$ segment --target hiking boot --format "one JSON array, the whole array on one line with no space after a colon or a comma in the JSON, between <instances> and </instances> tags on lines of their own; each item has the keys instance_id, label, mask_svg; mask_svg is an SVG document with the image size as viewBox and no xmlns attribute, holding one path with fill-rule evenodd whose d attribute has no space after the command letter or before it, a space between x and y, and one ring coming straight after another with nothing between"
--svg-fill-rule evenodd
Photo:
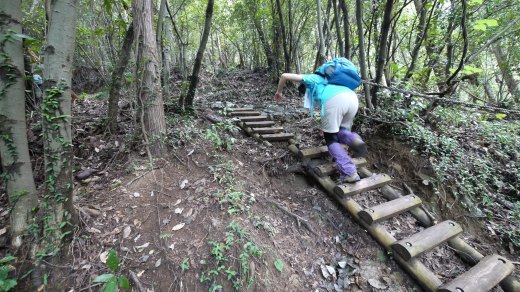
<instances>
[{"instance_id":1,"label":"hiking boot","mask_svg":"<svg viewBox=\"0 0 520 292\"><path fill-rule=\"evenodd\" d=\"M340 177L340 182L343 183L354 183L361 180L361 179L357 172L351 175L350 176L346 175Z\"/></svg>"},{"instance_id":2,"label":"hiking boot","mask_svg":"<svg viewBox=\"0 0 520 292\"><path fill-rule=\"evenodd\" d=\"M352 148L353 152L352 158L359 158L366 157L368 152L366 143L362 140L358 138L353 140L351 148Z\"/></svg>"}]
</instances>

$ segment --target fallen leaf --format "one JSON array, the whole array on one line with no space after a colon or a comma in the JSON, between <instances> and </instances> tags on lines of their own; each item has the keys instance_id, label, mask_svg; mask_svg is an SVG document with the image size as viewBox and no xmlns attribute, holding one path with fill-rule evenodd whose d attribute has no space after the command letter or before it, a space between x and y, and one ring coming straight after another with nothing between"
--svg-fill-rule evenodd
<instances>
[{"instance_id":1,"label":"fallen leaf","mask_svg":"<svg viewBox=\"0 0 520 292\"><path fill-rule=\"evenodd\" d=\"M338 265L342 268L345 268L347 263L346 261L341 261L339 263L338 261Z\"/></svg>"},{"instance_id":2,"label":"fallen leaf","mask_svg":"<svg viewBox=\"0 0 520 292\"><path fill-rule=\"evenodd\" d=\"M145 270L143 270L137 273L137 277L140 277L144 274Z\"/></svg>"},{"instance_id":3,"label":"fallen leaf","mask_svg":"<svg viewBox=\"0 0 520 292\"><path fill-rule=\"evenodd\" d=\"M123 231L123 238L128 238L128 236L129 236L131 232L131 228L130 226L126 226Z\"/></svg>"},{"instance_id":4,"label":"fallen leaf","mask_svg":"<svg viewBox=\"0 0 520 292\"><path fill-rule=\"evenodd\" d=\"M160 258L156 261L155 266L156 268L160 266L161 264L161 258Z\"/></svg>"},{"instance_id":5,"label":"fallen leaf","mask_svg":"<svg viewBox=\"0 0 520 292\"><path fill-rule=\"evenodd\" d=\"M189 151L187 155L188 156L189 156L194 153L195 149L193 149Z\"/></svg>"},{"instance_id":6,"label":"fallen leaf","mask_svg":"<svg viewBox=\"0 0 520 292\"><path fill-rule=\"evenodd\" d=\"M180 199L178 199L174 204L173 206L176 206L180 204L182 200Z\"/></svg>"},{"instance_id":7,"label":"fallen leaf","mask_svg":"<svg viewBox=\"0 0 520 292\"><path fill-rule=\"evenodd\" d=\"M148 242L146 242L146 243L140 246L137 246L135 247L139 252L148 247L150 243Z\"/></svg>"},{"instance_id":8,"label":"fallen leaf","mask_svg":"<svg viewBox=\"0 0 520 292\"><path fill-rule=\"evenodd\" d=\"M102 232L98 229L93 227L87 227L86 230L90 233L98 233L98 234Z\"/></svg>"},{"instance_id":9,"label":"fallen leaf","mask_svg":"<svg viewBox=\"0 0 520 292\"><path fill-rule=\"evenodd\" d=\"M4 228L0 229L0 236L6 233L7 232L7 228L5 226Z\"/></svg>"},{"instance_id":10,"label":"fallen leaf","mask_svg":"<svg viewBox=\"0 0 520 292\"><path fill-rule=\"evenodd\" d=\"M334 276L332 277L335 278L336 276L336 272L334 267L327 265L326 264L326 268L330 275Z\"/></svg>"},{"instance_id":11,"label":"fallen leaf","mask_svg":"<svg viewBox=\"0 0 520 292\"><path fill-rule=\"evenodd\" d=\"M180 187L181 190L185 188L188 183L188 179L185 179L181 182Z\"/></svg>"},{"instance_id":12,"label":"fallen leaf","mask_svg":"<svg viewBox=\"0 0 520 292\"><path fill-rule=\"evenodd\" d=\"M168 218L162 220L162 224L165 225L169 223L170 221L170 219L166 219Z\"/></svg>"},{"instance_id":13,"label":"fallen leaf","mask_svg":"<svg viewBox=\"0 0 520 292\"><path fill-rule=\"evenodd\" d=\"M169 246L167 247L170 248L172 250L174 250L175 244L173 243Z\"/></svg>"},{"instance_id":14,"label":"fallen leaf","mask_svg":"<svg viewBox=\"0 0 520 292\"><path fill-rule=\"evenodd\" d=\"M326 279L330 277L330 274L325 266L326 265L320 265L321 271L324 278Z\"/></svg>"},{"instance_id":15,"label":"fallen leaf","mask_svg":"<svg viewBox=\"0 0 520 292\"><path fill-rule=\"evenodd\" d=\"M133 195L135 197L140 197L140 193L136 192L134 192Z\"/></svg>"},{"instance_id":16,"label":"fallen leaf","mask_svg":"<svg viewBox=\"0 0 520 292\"><path fill-rule=\"evenodd\" d=\"M154 191L151 191L151 192L150 196L153 197L154 195Z\"/></svg>"},{"instance_id":17,"label":"fallen leaf","mask_svg":"<svg viewBox=\"0 0 520 292\"><path fill-rule=\"evenodd\" d=\"M185 223L181 223L176 225L172 228L172 231L176 231L182 229L185 225Z\"/></svg>"},{"instance_id":18,"label":"fallen leaf","mask_svg":"<svg viewBox=\"0 0 520 292\"><path fill-rule=\"evenodd\" d=\"M136 242L141 236L141 234L139 234L134 238L134 242Z\"/></svg>"},{"instance_id":19,"label":"fallen leaf","mask_svg":"<svg viewBox=\"0 0 520 292\"><path fill-rule=\"evenodd\" d=\"M380 280L376 279L369 279L368 282L371 286L377 289L386 289L387 287L387 285L383 284Z\"/></svg>"},{"instance_id":20,"label":"fallen leaf","mask_svg":"<svg viewBox=\"0 0 520 292\"><path fill-rule=\"evenodd\" d=\"M184 208L177 208L174 210L175 214L181 214Z\"/></svg>"},{"instance_id":21,"label":"fallen leaf","mask_svg":"<svg viewBox=\"0 0 520 292\"><path fill-rule=\"evenodd\" d=\"M193 208L191 208L185 213L184 217L186 217L186 218L191 216L193 213Z\"/></svg>"},{"instance_id":22,"label":"fallen leaf","mask_svg":"<svg viewBox=\"0 0 520 292\"><path fill-rule=\"evenodd\" d=\"M109 251L108 250L106 251L101 253L99 256L102 263L106 263L108 256Z\"/></svg>"}]
</instances>

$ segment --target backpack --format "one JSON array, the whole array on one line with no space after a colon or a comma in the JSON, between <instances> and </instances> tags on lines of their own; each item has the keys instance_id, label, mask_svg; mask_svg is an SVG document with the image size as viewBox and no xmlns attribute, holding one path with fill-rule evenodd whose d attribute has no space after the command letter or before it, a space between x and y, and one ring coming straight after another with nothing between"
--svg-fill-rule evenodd
<instances>
[{"instance_id":1,"label":"backpack","mask_svg":"<svg viewBox=\"0 0 520 292\"><path fill-rule=\"evenodd\" d=\"M355 90L361 83L361 79L358 73L357 67L353 63L347 59L343 57L339 57L325 63L318 67L314 73L326 78L327 78L329 84L341 85L347 87L352 90Z\"/></svg>"}]
</instances>

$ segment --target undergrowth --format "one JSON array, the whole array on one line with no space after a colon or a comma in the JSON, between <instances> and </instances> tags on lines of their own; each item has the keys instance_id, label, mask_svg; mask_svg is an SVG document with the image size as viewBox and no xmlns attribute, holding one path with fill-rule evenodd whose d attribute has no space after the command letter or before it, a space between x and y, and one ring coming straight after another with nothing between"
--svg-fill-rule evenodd
<instances>
[{"instance_id":1,"label":"undergrowth","mask_svg":"<svg viewBox=\"0 0 520 292\"><path fill-rule=\"evenodd\" d=\"M504 238L520 249L520 168L520 121L510 120L503 114L493 114L472 110L438 106L426 122L419 114L425 107L419 100L404 110L400 96L392 96L378 111L376 115L389 122L392 133L401 137L411 145L413 149L430 162L435 174L433 184L435 191L452 194L456 204L461 204L472 216L489 218L501 221L497 228ZM506 218L498 218L494 209L505 202L511 207L507 212Z\"/></svg>"}]
</instances>

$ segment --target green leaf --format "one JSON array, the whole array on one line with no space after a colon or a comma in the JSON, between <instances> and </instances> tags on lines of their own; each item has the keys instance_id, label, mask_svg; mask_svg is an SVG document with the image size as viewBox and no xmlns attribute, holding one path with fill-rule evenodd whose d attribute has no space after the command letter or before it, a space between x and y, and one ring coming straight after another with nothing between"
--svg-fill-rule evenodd
<instances>
[{"instance_id":1,"label":"green leaf","mask_svg":"<svg viewBox=\"0 0 520 292\"><path fill-rule=\"evenodd\" d=\"M184 271L189 269L189 265L188 264L189 258L184 258L181 264L181 269Z\"/></svg>"},{"instance_id":2,"label":"green leaf","mask_svg":"<svg viewBox=\"0 0 520 292\"><path fill-rule=\"evenodd\" d=\"M113 274L104 274L95 278L93 282L96 283L106 283L111 280L111 279L115 277Z\"/></svg>"},{"instance_id":3,"label":"green leaf","mask_svg":"<svg viewBox=\"0 0 520 292\"><path fill-rule=\"evenodd\" d=\"M470 0L468 3L469 6L473 6L482 4L483 2L483 0Z\"/></svg>"},{"instance_id":4,"label":"green leaf","mask_svg":"<svg viewBox=\"0 0 520 292\"><path fill-rule=\"evenodd\" d=\"M13 256L7 256L1 259L0 260L0 264L4 264L14 260L17 258Z\"/></svg>"},{"instance_id":5,"label":"green leaf","mask_svg":"<svg viewBox=\"0 0 520 292\"><path fill-rule=\"evenodd\" d=\"M277 259L274 263L275 268L280 272L282 272L284 267L283 263L281 259Z\"/></svg>"},{"instance_id":6,"label":"green leaf","mask_svg":"<svg viewBox=\"0 0 520 292\"><path fill-rule=\"evenodd\" d=\"M118 269L119 265L119 259L115 251L115 250L111 249L109 253L107 259L107 267L113 272L114 272Z\"/></svg>"},{"instance_id":7,"label":"green leaf","mask_svg":"<svg viewBox=\"0 0 520 292\"><path fill-rule=\"evenodd\" d=\"M14 36L18 38L24 39L35 40L35 39L27 35L23 34L15 34Z\"/></svg>"},{"instance_id":8,"label":"green leaf","mask_svg":"<svg viewBox=\"0 0 520 292\"><path fill-rule=\"evenodd\" d=\"M508 115L501 113L499 113L495 115L497 119L501 120L507 116Z\"/></svg>"},{"instance_id":9,"label":"green leaf","mask_svg":"<svg viewBox=\"0 0 520 292\"><path fill-rule=\"evenodd\" d=\"M114 277L113 278L109 280L106 284L104 288L104 292L115 292L117 288L117 279L118 278Z\"/></svg>"},{"instance_id":10,"label":"green leaf","mask_svg":"<svg viewBox=\"0 0 520 292\"><path fill-rule=\"evenodd\" d=\"M498 21L494 19L479 19L481 20L476 20L474 25L474 29L482 31L484 31L489 27L494 27L498 26Z\"/></svg>"},{"instance_id":11,"label":"green leaf","mask_svg":"<svg viewBox=\"0 0 520 292\"><path fill-rule=\"evenodd\" d=\"M126 289L130 288L130 284L128 278L122 275L118 277L118 283L120 288L122 288Z\"/></svg>"}]
</instances>

